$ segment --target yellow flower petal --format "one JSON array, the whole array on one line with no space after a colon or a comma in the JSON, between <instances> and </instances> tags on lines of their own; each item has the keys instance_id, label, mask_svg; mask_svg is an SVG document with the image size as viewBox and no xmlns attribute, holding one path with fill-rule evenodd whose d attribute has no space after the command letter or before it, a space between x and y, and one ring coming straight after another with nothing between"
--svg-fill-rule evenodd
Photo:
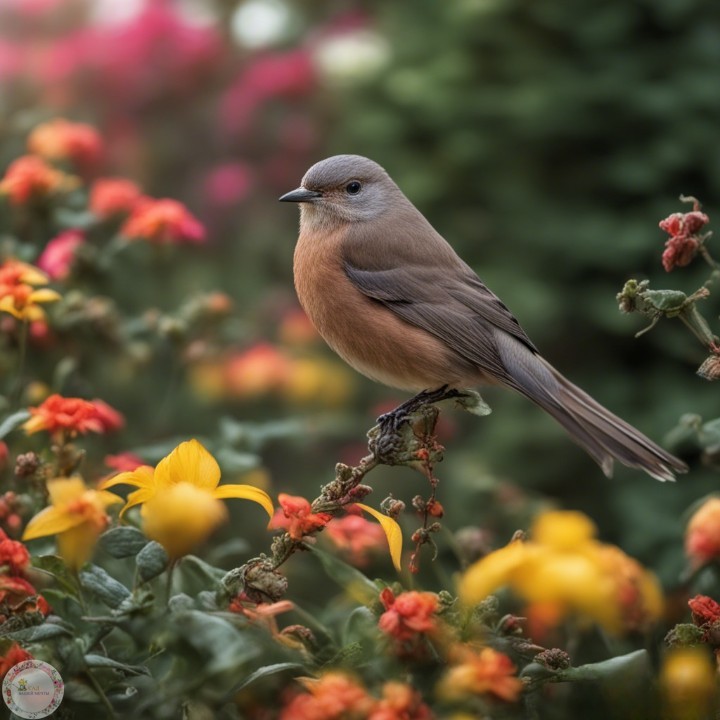
<instances>
[{"instance_id":1,"label":"yellow flower petal","mask_svg":"<svg viewBox=\"0 0 720 720\"><path fill-rule=\"evenodd\" d=\"M106 508L111 505L124 502L122 498L118 496L113 493L107 492L100 490L91 491L97 500L98 500L102 507Z\"/></svg>"},{"instance_id":2,"label":"yellow flower petal","mask_svg":"<svg viewBox=\"0 0 720 720\"><path fill-rule=\"evenodd\" d=\"M181 482L187 482L198 488L212 490L217 487L221 476L220 467L212 455L197 440L193 439L180 444L166 457L159 462L155 470L155 480L158 487L171 485Z\"/></svg>"},{"instance_id":3,"label":"yellow flower petal","mask_svg":"<svg viewBox=\"0 0 720 720\"><path fill-rule=\"evenodd\" d=\"M61 295L57 292L48 288L41 288L43 289L36 290L31 293L28 299L28 303L44 303L57 301L61 299Z\"/></svg>"},{"instance_id":4,"label":"yellow flower petal","mask_svg":"<svg viewBox=\"0 0 720 720\"><path fill-rule=\"evenodd\" d=\"M132 492L128 495L126 503L118 516L122 518L129 509L140 504L150 501L155 495L155 490L152 488L141 488Z\"/></svg>"},{"instance_id":5,"label":"yellow flower petal","mask_svg":"<svg viewBox=\"0 0 720 720\"><path fill-rule=\"evenodd\" d=\"M57 540L58 552L68 566L75 571L79 570L92 555L99 533L98 528L88 521L82 523L59 534Z\"/></svg>"},{"instance_id":6,"label":"yellow flower petal","mask_svg":"<svg viewBox=\"0 0 720 720\"><path fill-rule=\"evenodd\" d=\"M83 523L85 518L78 515L76 516L66 513L55 507L48 507L41 511L30 520L22 536L23 542L41 537L65 532Z\"/></svg>"},{"instance_id":7,"label":"yellow flower petal","mask_svg":"<svg viewBox=\"0 0 720 720\"><path fill-rule=\"evenodd\" d=\"M154 488L154 469L149 466L140 466L133 471L120 473L101 482L97 487L101 490L105 490L108 488L123 484L134 486L140 488Z\"/></svg>"},{"instance_id":8,"label":"yellow flower petal","mask_svg":"<svg viewBox=\"0 0 720 720\"><path fill-rule=\"evenodd\" d=\"M58 478L48 481L47 486L50 499L53 506L61 506L78 499L86 492L87 488L81 478L77 476L66 478Z\"/></svg>"},{"instance_id":9,"label":"yellow flower petal","mask_svg":"<svg viewBox=\"0 0 720 720\"><path fill-rule=\"evenodd\" d=\"M360 508L375 518L381 525L386 535L388 542L392 561L395 568L398 572L401 570L402 538L402 532L398 523L392 518L366 505L359 503L354 503Z\"/></svg>"},{"instance_id":10,"label":"yellow flower petal","mask_svg":"<svg viewBox=\"0 0 720 720\"><path fill-rule=\"evenodd\" d=\"M259 488L251 485L235 484L228 484L226 485L219 485L212 493L215 498L222 499L234 498L251 500L261 505L266 511L271 519L274 513L274 507L271 499L268 494Z\"/></svg>"},{"instance_id":11,"label":"yellow flower petal","mask_svg":"<svg viewBox=\"0 0 720 720\"><path fill-rule=\"evenodd\" d=\"M24 283L32 285L46 285L49 281L48 276L35 267L25 263L17 263L22 269L22 273L20 280Z\"/></svg>"},{"instance_id":12,"label":"yellow flower petal","mask_svg":"<svg viewBox=\"0 0 720 720\"><path fill-rule=\"evenodd\" d=\"M22 427L27 434L32 434L39 431L43 430L45 426L45 422L40 415L35 415L23 423Z\"/></svg>"},{"instance_id":13,"label":"yellow flower petal","mask_svg":"<svg viewBox=\"0 0 720 720\"><path fill-rule=\"evenodd\" d=\"M0 311L8 312L15 317L22 320L22 315L15 306L13 298L10 296L6 296L1 298L0 299Z\"/></svg>"}]
</instances>

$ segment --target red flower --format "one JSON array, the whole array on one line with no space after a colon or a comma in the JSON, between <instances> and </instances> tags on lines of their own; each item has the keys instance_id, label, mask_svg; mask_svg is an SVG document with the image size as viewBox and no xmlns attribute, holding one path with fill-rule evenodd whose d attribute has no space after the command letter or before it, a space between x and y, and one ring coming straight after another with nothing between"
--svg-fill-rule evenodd
<instances>
[{"instance_id":1,"label":"red flower","mask_svg":"<svg viewBox=\"0 0 720 720\"><path fill-rule=\"evenodd\" d=\"M0 529L0 568L5 566L11 575L17 576L22 574L29 565L30 559L29 553L24 545L20 542L11 539Z\"/></svg>"},{"instance_id":2,"label":"red flower","mask_svg":"<svg viewBox=\"0 0 720 720\"><path fill-rule=\"evenodd\" d=\"M36 265L54 280L64 280L69 276L77 250L85 241L85 234L80 230L71 229L61 233L49 241L39 258Z\"/></svg>"},{"instance_id":3,"label":"red flower","mask_svg":"<svg viewBox=\"0 0 720 720\"><path fill-rule=\"evenodd\" d=\"M372 553L387 547L386 537L381 525L367 520L359 514L349 514L341 518L334 518L327 526L326 535L340 550L345 552L350 562L355 565L361 567L367 564Z\"/></svg>"},{"instance_id":4,"label":"red flower","mask_svg":"<svg viewBox=\"0 0 720 720\"><path fill-rule=\"evenodd\" d=\"M310 502L302 497L289 495L282 493L277 497L282 509L276 512L268 527L272 529L285 529L293 540L300 541L305 536L325 527L333 516L327 513L313 513Z\"/></svg>"},{"instance_id":5,"label":"red flower","mask_svg":"<svg viewBox=\"0 0 720 720\"><path fill-rule=\"evenodd\" d=\"M153 243L164 244L170 244L186 242L199 244L205 242L206 238L205 230L201 223L192 215L182 203L172 199L157 199L144 198L137 202L131 215L121 228L121 233L125 236L132 239L143 239Z\"/></svg>"},{"instance_id":6,"label":"red flower","mask_svg":"<svg viewBox=\"0 0 720 720\"><path fill-rule=\"evenodd\" d=\"M128 214L135 208L142 196L141 190L136 184L129 180L121 178L101 178L94 183L90 192L89 203L89 209L97 216L104 219L117 215Z\"/></svg>"},{"instance_id":7,"label":"red flower","mask_svg":"<svg viewBox=\"0 0 720 720\"><path fill-rule=\"evenodd\" d=\"M283 387L288 382L292 368L292 363L289 357L269 343L259 343L243 352L232 355L227 361L224 368L225 383L232 394L238 397L256 397Z\"/></svg>"},{"instance_id":8,"label":"red flower","mask_svg":"<svg viewBox=\"0 0 720 720\"><path fill-rule=\"evenodd\" d=\"M118 454L105 456L104 464L108 467L119 472L132 472L139 467L147 464L143 459L131 452L123 452Z\"/></svg>"},{"instance_id":9,"label":"red flower","mask_svg":"<svg viewBox=\"0 0 720 720\"><path fill-rule=\"evenodd\" d=\"M73 123L61 118L57 118L37 126L28 137L28 148L30 152L50 160L68 160L78 166L85 168L96 164L102 153L102 141L97 131L91 126L81 123Z\"/></svg>"},{"instance_id":10,"label":"red flower","mask_svg":"<svg viewBox=\"0 0 720 720\"><path fill-rule=\"evenodd\" d=\"M663 267L668 273L674 268L688 265L695 256L702 240L697 234L710 221L706 214L699 211L699 205L696 201L694 210L687 213L675 213L660 221L659 226L671 236L666 243L662 258Z\"/></svg>"},{"instance_id":11,"label":"red flower","mask_svg":"<svg viewBox=\"0 0 720 720\"><path fill-rule=\"evenodd\" d=\"M8 649L0 658L0 681L2 681L10 669L19 663L33 658L33 656L16 643L13 643Z\"/></svg>"},{"instance_id":12,"label":"red flower","mask_svg":"<svg viewBox=\"0 0 720 720\"><path fill-rule=\"evenodd\" d=\"M29 155L20 157L10 164L4 177L0 182L0 193L8 196L12 204L17 205L25 204L34 199L45 198L58 192L73 189L77 184L77 179L51 167L42 158Z\"/></svg>"},{"instance_id":13,"label":"red flower","mask_svg":"<svg viewBox=\"0 0 720 720\"><path fill-rule=\"evenodd\" d=\"M720 620L720 604L708 596L697 595L687 602L691 610L693 622L698 626L714 623Z\"/></svg>"},{"instance_id":14,"label":"red flower","mask_svg":"<svg viewBox=\"0 0 720 720\"><path fill-rule=\"evenodd\" d=\"M0 603L6 603L13 605L21 602L27 598L36 595L36 590L28 581L21 577L5 575L0 574Z\"/></svg>"},{"instance_id":15,"label":"red flower","mask_svg":"<svg viewBox=\"0 0 720 720\"><path fill-rule=\"evenodd\" d=\"M55 394L48 397L40 406L28 408L32 417L24 423L23 427L28 434L44 430L52 434L63 432L73 435L93 432L101 434L122 427L123 419L119 413L102 401L89 401L78 398L68 398Z\"/></svg>"},{"instance_id":16,"label":"red flower","mask_svg":"<svg viewBox=\"0 0 720 720\"><path fill-rule=\"evenodd\" d=\"M226 163L217 166L208 173L204 180L204 192L209 204L219 207L229 207L235 205L246 197L251 187L251 176L248 167L240 163Z\"/></svg>"},{"instance_id":17,"label":"red flower","mask_svg":"<svg viewBox=\"0 0 720 720\"><path fill-rule=\"evenodd\" d=\"M380 593L380 599L386 610L379 619L378 626L381 631L400 641L414 640L418 633L430 633L436 630L437 624L438 597L435 593L414 591L404 592L396 597L391 589L387 588Z\"/></svg>"}]
</instances>

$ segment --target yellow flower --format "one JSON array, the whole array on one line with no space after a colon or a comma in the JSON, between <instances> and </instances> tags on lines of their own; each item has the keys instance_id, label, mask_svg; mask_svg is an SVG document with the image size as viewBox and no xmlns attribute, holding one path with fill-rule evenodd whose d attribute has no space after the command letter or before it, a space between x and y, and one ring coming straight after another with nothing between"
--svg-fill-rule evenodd
<instances>
[{"instance_id":1,"label":"yellow flower","mask_svg":"<svg viewBox=\"0 0 720 720\"><path fill-rule=\"evenodd\" d=\"M215 527L227 519L226 507L218 500L231 498L248 499L260 504L271 518L274 510L271 499L264 491L251 485L219 484L221 474L219 466L213 457L198 441L193 439L179 445L155 467L142 466L131 472L123 472L101 484L102 489L124 484L139 488L129 494L121 514L136 505L143 504L141 512L145 534L163 545L172 558L181 557L206 538Z\"/></svg>"},{"instance_id":2,"label":"yellow flower","mask_svg":"<svg viewBox=\"0 0 720 720\"><path fill-rule=\"evenodd\" d=\"M88 489L80 477L74 476L67 478L57 478L47 483L51 504L31 519L26 528L22 539L26 541L49 535L57 535L57 540L59 553L71 569L78 570L90 557L98 536L107 526L109 519L105 511L109 505L122 502L121 498L107 491Z\"/></svg>"},{"instance_id":3,"label":"yellow flower","mask_svg":"<svg viewBox=\"0 0 720 720\"><path fill-rule=\"evenodd\" d=\"M591 520L581 513L553 511L541 514L534 524L529 542L517 541L488 555L470 567L460 581L459 593L465 603L476 604L500 587L509 587L533 607L554 607L559 615L575 614L578 618L596 622L614 634L643 628L661 616L663 605L662 593L655 577L617 547L594 540L595 527Z\"/></svg>"},{"instance_id":4,"label":"yellow flower","mask_svg":"<svg viewBox=\"0 0 720 720\"><path fill-rule=\"evenodd\" d=\"M663 716L669 720L701 720L715 716L717 708L716 697L716 671L712 657L706 649L700 647L694 648L686 647L671 650L663 660L659 681L664 712Z\"/></svg>"},{"instance_id":5,"label":"yellow flower","mask_svg":"<svg viewBox=\"0 0 720 720\"><path fill-rule=\"evenodd\" d=\"M54 302L60 299L60 294L48 288L41 288L37 289L33 286L48 284L48 277L36 268L32 266L14 259L9 259L0 266L0 311L8 312L18 319L25 320L32 322L43 319L45 314L40 304Z\"/></svg>"}]
</instances>

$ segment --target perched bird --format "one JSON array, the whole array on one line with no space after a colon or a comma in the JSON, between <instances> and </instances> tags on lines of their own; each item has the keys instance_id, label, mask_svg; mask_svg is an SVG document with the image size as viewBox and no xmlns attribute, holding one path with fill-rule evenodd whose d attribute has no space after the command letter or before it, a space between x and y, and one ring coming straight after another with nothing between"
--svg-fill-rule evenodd
<instances>
[{"instance_id":1,"label":"perched bird","mask_svg":"<svg viewBox=\"0 0 720 720\"><path fill-rule=\"evenodd\" d=\"M612 473L614 460L642 470L659 480L674 480L674 472L686 472L687 466L627 423L615 416L555 370L542 356L503 302L494 295L402 192L381 166L365 157L339 154L313 165L304 176L300 187L282 196L280 201L300 203L300 232L294 256L294 277L298 297L308 316L329 345L355 369L372 379L401 390L426 391L415 397L432 400L455 396L462 390L488 384L506 386L527 397L553 416L579 445L587 451L609 477Z\"/></svg>"}]
</instances>

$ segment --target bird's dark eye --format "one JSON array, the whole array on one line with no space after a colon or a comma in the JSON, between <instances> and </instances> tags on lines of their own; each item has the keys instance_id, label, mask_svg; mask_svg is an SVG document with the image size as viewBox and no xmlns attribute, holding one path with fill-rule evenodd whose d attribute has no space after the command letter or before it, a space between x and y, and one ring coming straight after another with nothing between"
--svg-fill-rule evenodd
<instances>
[{"instance_id":1,"label":"bird's dark eye","mask_svg":"<svg viewBox=\"0 0 720 720\"><path fill-rule=\"evenodd\" d=\"M358 193L362 187L360 182L356 181L352 181L345 188L347 193L353 195Z\"/></svg>"}]
</instances>

